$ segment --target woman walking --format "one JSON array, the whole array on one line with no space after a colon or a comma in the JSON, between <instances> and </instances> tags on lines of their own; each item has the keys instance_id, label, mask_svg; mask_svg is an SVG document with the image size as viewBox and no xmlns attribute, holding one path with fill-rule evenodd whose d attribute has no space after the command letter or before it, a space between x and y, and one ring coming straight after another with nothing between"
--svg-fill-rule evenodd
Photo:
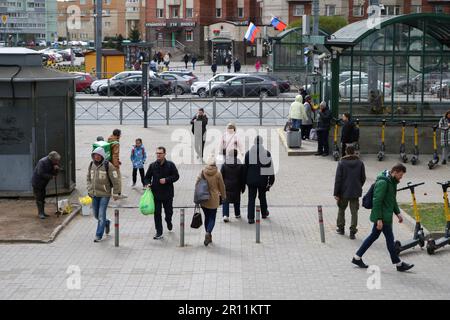
<instances>
[{"instance_id":1,"label":"woman walking","mask_svg":"<svg viewBox=\"0 0 450 320\"><path fill-rule=\"evenodd\" d=\"M242 163L238 158L238 150L235 149L228 153L225 162L221 168L221 173L225 184L226 192L226 199L223 203L223 222L229 222L229 211L230 203L233 203L234 207L235 216L237 219L241 218L240 209L241 197L241 193L244 193L245 189L245 172L244 167Z\"/></svg>"},{"instance_id":2,"label":"woman walking","mask_svg":"<svg viewBox=\"0 0 450 320\"><path fill-rule=\"evenodd\" d=\"M226 193L225 186L222 175L218 170L216 165L215 158L212 154L208 159L205 167L197 178L196 185L201 179L205 179L207 181L210 197L208 200L201 203L201 207L204 213L205 217L205 231L206 231L204 243L205 246L212 242L212 232L214 228L216 219L217 209L220 205L221 199L226 201Z\"/></svg>"}]
</instances>

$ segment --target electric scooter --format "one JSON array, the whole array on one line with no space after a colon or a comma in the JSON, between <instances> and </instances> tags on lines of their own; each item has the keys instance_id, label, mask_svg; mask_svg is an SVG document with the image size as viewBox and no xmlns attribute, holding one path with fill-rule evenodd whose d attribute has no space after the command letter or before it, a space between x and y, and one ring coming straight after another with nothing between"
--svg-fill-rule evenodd
<instances>
[{"instance_id":1,"label":"electric scooter","mask_svg":"<svg viewBox=\"0 0 450 320\"><path fill-rule=\"evenodd\" d=\"M385 134L386 120L384 119L383 118L382 123L381 138L381 142L380 151L379 151L377 156L379 161L383 161L385 156Z\"/></svg>"},{"instance_id":2,"label":"electric scooter","mask_svg":"<svg viewBox=\"0 0 450 320\"><path fill-rule=\"evenodd\" d=\"M446 147L442 147L442 160L441 164L444 165L448 164L447 163L447 156L446 151L447 153L447 149ZM447 146L448 144L448 128L444 128L446 129L441 129L442 133L444 136L444 146Z\"/></svg>"},{"instance_id":3,"label":"electric scooter","mask_svg":"<svg viewBox=\"0 0 450 320\"><path fill-rule=\"evenodd\" d=\"M415 187L425 184L424 182L420 183L413 184L410 182L408 182L406 187L396 190L399 191L409 189L411 193L412 200L413 206L413 210L415 217L416 222L414 232L413 238L404 242L403 245L399 240L395 241L395 249L397 254L408 249L416 247L418 244L422 249L425 245L425 238L423 229L421 225L421 219L415 195Z\"/></svg>"},{"instance_id":4,"label":"electric scooter","mask_svg":"<svg viewBox=\"0 0 450 320\"><path fill-rule=\"evenodd\" d=\"M419 159L419 155L418 136L418 124L416 123L414 123L414 146L413 155L411 159L411 161L412 165L416 165L418 163Z\"/></svg>"},{"instance_id":5,"label":"electric scooter","mask_svg":"<svg viewBox=\"0 0 450 320\"><path fill-rule=\"evenodd\" d=\"M439 163L439 159L437 145L437 125L433 126L433 156L432 160L429 161L428 166L430 170L434 168Z\"/></svg>"},{"instance_id":6,"label":"electric scooter","mask_svg":"<svg viewBox=\"0 0 450 320\"><path fill-rule=\"evenodd\" d=\"M400 159L401 159L403 163L407 163L408 159L405 148L405 137L406 121L402 121L401 141L400 152Z\"/></svg>"},{"instance_id":7,"label":"electric scooter","mask_svg":"<svg viewBox=\"0 0 450 320\"><path fill-rule=\"evenodd\" d=\"M427 251L430 255L434 254L436 250L450 244L450 211L449 206L447 189L448 189L450 185L450 181L445 182L441 183L437 183L442 186L444 202L444 210L446 218L446 223L445 234L444 236L440 238L435 240L431 238L428 240L427 245Z\"/></svg>"},{"instance_id":8,"label":"electric scooter","mask_svg":"<svg viewBox=\"0 0 450 320\"><path fill-rule=\"evenodd\" d=\"M334 136L333 157L335 161L338 161L340 158L340 152L338 142L339 121L339 119L335 119Z\"/></svg>"},{"instance_id":9,"label":"electric scooter","mask_svg":"<svg viewBox=\"0 0 450 320\"><path fill-rule=\"evenodd\" d=\"M360 149L359 138L357 139L359 140L355 141L355 155L360 156ZM358 132L358 136L359 136L360 124L360 120L358 119L356 119L356 129Z\"/></svg>"}]
</instances>

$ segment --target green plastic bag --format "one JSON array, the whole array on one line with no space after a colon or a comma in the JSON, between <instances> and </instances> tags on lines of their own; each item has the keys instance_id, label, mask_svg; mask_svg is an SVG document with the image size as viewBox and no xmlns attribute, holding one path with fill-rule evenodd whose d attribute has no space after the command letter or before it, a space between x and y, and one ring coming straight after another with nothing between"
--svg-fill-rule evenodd
<instances>
[{"instance_id":1,"label":"green plastic bag","mask_svg":"<svg viewBox=\"0 0 450 320\"><path fill-rule=\"evenodd\" d=\"M93 152L96 148L101 147L105 152L106 158L105 160L111 161L111 147L112 143L110 143L103 141L96 141L92 146Z\"/></svg>"},{"instance_id":2,"label":"green plastic bag","mask_svg":"<svg viewBox=\"0 0 450 320\"><path fill-rule=\"evenodd\" d=\"M139 205L140 211L143 215L151 215L155 213L155 207L154 196L151 190L147 189L142 196L141 196Z\"/></svg>"}]
</instances>

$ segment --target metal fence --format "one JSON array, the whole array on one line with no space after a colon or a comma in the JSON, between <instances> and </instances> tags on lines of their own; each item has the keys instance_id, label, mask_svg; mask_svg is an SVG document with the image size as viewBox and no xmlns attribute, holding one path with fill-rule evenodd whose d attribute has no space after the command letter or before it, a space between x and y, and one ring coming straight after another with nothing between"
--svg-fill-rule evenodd
<instances>
[{"instance_id":1,"label":"metal fence","mask_svg":"<svg viewBox=\"0 0 450 320\"><path fill-rule=\"evenodd\" d=\"M148 117L148 122L156 124L187 124L193 117L199 108L204 108L209 118L209 123L213 125L219 124L225 124L231 121L242 124L257 125L283 125L287 119L292 99L276 98L267 98L241 99L237 98L221 99L216 97L203 99L195 98L182 98L149 98ZM100 122L107 123L131 124L144 123L144 114L142 106L142 99L125 97L121 98L92 97L88 96L84 97L78 96L76 100L76 112L75 119L78 124L98 123Z\"/></svg>"}]
</instances>

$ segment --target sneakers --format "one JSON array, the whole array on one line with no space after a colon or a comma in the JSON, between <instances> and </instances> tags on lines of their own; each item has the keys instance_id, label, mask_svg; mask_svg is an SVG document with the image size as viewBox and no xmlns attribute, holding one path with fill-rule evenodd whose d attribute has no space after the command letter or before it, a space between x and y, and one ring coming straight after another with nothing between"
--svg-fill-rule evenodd
<instances>
[{"instance_id":1,"label":"sneakers","mask_svg":"<svg viewBox=\"0 0 450 320\"><path fill-rule=\"evenodd\" d=\"M137 184L132 182L131 185L131 186L133 189L136 185Z\"/></svg>"},{"instance_id":2,"label":"sneakers","mask_svg":"<svg viewBox=\"0 0 450 320\"><path fill-rule=\"evenodd\" d=\"M236 219L240 219L241 217L241 215L236 215L235 217Z\"/></svg>"},{"instance_id":3,"label":"sneakers","mask_svg":"<svg viewBox=\"0 0 450 320\"><path fill-rule=\"evenodd\" d=\"M355 233L351 232L350 233L349 239L350 238L352 240L353 240L357 237L355 237Z\"/></svg>"},{"instance_id":4,"label":"sneakers","mask_svg":"<svg viewBox=\"0 0 450 320\"><path fill-rule=\"evenodd\" d=\"M402 262L400 266L396 266L397 270L397 271L402 272L408 271L410 269L414 267L414 264L410 264L403 262Z\"/></svg>"},{"instance_id":5,"label":"sneakers","mask_svg":"<svg viewBox=\"0 0 450 320\"><path fill-rule=\"evenodd\" d=\"M254 224L255 222L255 220L253 219L249 219L248 222L250 224Z\"/></svg>"},{"instance_id":6,"label":"sneakers","mask_svg":"<svg viewBox=\"0 0 450 320\"><path fill-rule=\"evenodd\" d=\"M173 226L172 222L167 222L167 227L169 231L172 231L173 227Z\"/></svg>"},{"instance_id":7,"label":"sneakers","mask_svg":"<svg viewBox=\"0 0 450 320\"><path fill-rule=\"evenodd\" d=\"M98 237L97 236L94 240L95 243L97 243L101 241L102 239Z\"/></svg>"},{"instance_id":8,"label":"sneakers","mask_svg":"<svg viewBox=\"0 0 450 320\"><path fill-rule=\"evenodd\" d=\"M368 268L369 266L365 264L362 260L363 259L360 259L358 260L353 257L352 261L351 262L360 268Z\"/></svg>"},{"instance_id":9,"label":"sneakers","mask_svg":"<svg viewBox=\"0 0 450 320\"><path fill-rule=\"evenodd\" d=\"M156 235L152 238L155 240L159 240L163 239L163 235L162 234L160 235Z\"/></svg>"},{"instance_id":10,"label":"sneakers","mask_svg":"<svg viewBox=\"0 0 450 320\"><path fill-rule=\"evenodd\" d=\"M223 220L225 223L229 222L229 217L228 216L224 216L223 219Z\"/></svg>"},{"instance_id":11,"label":"sneakers","mask_svg":"<svg viewBox=\"0 0 450 320\"><path fill-rule=\"evenodd\" d=\"M266 219L269 215L270 214L268 210L266 215L262 215L262 219Z\"/></svg>"},{"instance_id":12,"label":"sneakers","mask_svg":"<svg viewBox=\"0 0 450 320\"><path fill-rule=\"evenodd\" d=\"M336 233L340 235L344 235L345 233L344 229L342 228L337 228L336 231Z\"/></svg>"},{"instance_id":13,"label":"sneakers","mask_svg":"<svg viewBox=\"0 0 450 320\"><path fill-rule=\"evenodd\" d=\"M107 220L105 226L105 231L106 235L109 235L110 231L110 222L111 221Z\"/></svg>"},{"instance_id":14,"label":"sneakers","mask_svg":"<svg viewBox=\"0 0 450 320\"><path fill-rule=\"evenodd\" d=\"M46 215L42 213L39 213L38 217L41 219L45 219L46 217Z\"/></svg>"},{"instance_id":15,"label":"sneakers","mask_svg":"<svg viewBox=\"0 0 450 320\"><path fill-rule=\"evenodd\" d=\"M208 244L212 242L212 237L211 233L206 233L205 236L204 245L207 246L208 246Z\"/></svg>"}]
</instances>

